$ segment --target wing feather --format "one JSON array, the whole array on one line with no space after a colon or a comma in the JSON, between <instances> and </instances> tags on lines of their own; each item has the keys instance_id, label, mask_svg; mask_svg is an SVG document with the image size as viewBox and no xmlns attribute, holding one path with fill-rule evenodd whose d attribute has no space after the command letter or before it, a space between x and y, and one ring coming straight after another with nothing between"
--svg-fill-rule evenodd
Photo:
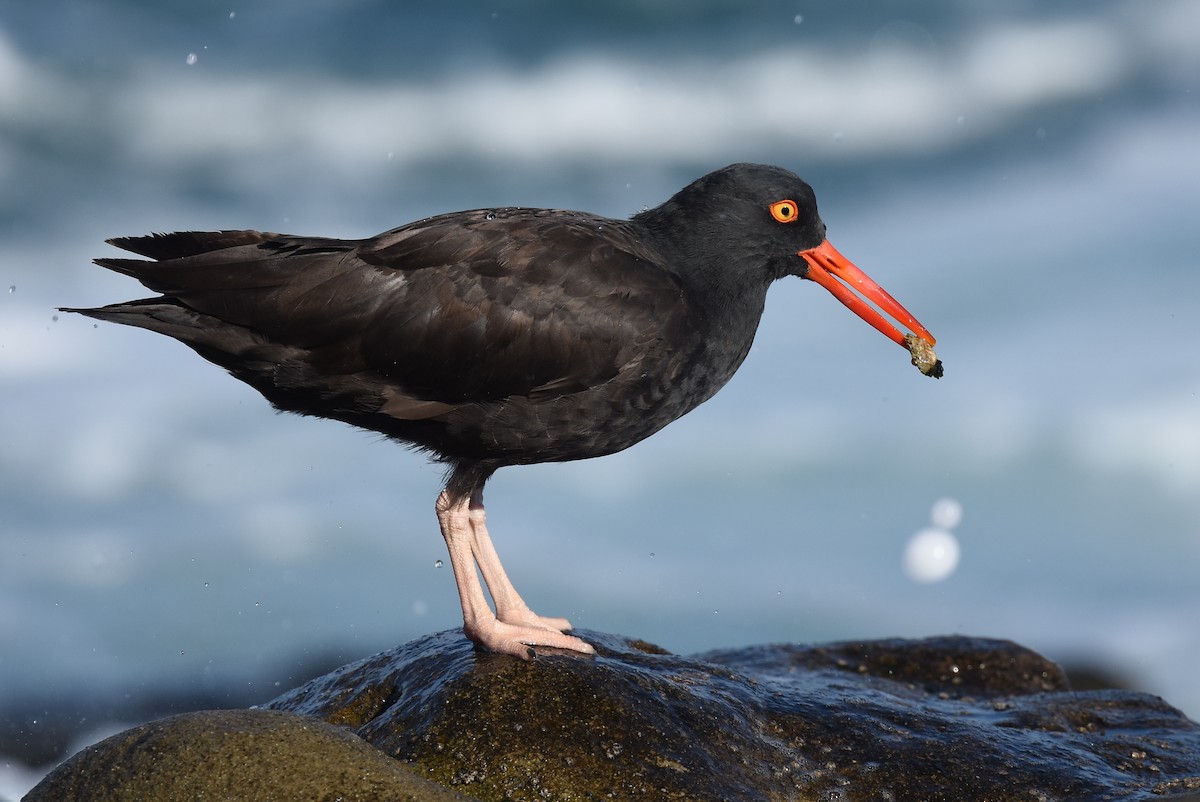
<instances>
[{"instance_id":1,"label":"wing feather","mask_svg":"<svg viewBox=\"0 0 1200 802\"><path fill-rule=\"evenodd\" d=\"M429 417L452 405L489 402L510 397L546 398L596 387L637 366L643 352L686 317L681 286L623 222L570 212L511 209L460 213L430 218L360 241L305 238L255 232L190 232L113 240L117 246L161 261L102 259L98 263L127 274L189 308L304 355L306 380L357 376L373 387L384 385L396 416Z\"/></svg>"}]
</instances>

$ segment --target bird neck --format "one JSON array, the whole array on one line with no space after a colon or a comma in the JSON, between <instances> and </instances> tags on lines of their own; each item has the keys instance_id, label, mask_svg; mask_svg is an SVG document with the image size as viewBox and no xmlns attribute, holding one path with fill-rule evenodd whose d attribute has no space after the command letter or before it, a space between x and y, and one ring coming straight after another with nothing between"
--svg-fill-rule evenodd
<instances>
[{"instance_id":1,"label":"bird neck","mask_svg":"<svg viewBox=\"0 0 1200 802\"><path fill-rule=\"evenodd\" d=\"M709 328L724 335L752 339L763 311L768 287L778 276L770 269L768 256L749 250L732 249L722 243L720 222L689 221L681 224L679 215L672 213L669 203L643 212L634 218L647 236L647 243L660 252L662 264L679 278L694 308L701 312Z\"/></svg>"}]
</instances>

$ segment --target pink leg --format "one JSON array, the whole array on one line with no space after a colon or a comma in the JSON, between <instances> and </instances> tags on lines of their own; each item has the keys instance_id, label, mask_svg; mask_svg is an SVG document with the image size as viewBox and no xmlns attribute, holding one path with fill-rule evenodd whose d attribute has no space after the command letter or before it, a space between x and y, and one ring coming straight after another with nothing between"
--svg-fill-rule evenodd
<instances>
[{"instance_id":1,"label":"pink leg","mask_svg":"<svg viewBox=\"0 0 1200 802\"><path fill-rule=\"evenodd\" d=\"M486 515L480 492L470 500L469 513L473 537L472 552L496 608L496 616L500 621L511 624L532 626L564 632L573 628L566 618L545 618L534 613L521 598L505 572L486 527Z\"/></svg>"},{"instance_id":2,"label":"pink leg","mask_svg":"<svg viewBox=\"0 0 1200 802\"><path fill-rule=\"evenodd\" d=\"M533 613L519 596L503 569L486 528L481 494L455 501L444 491L439 495L436 508L443 536L446 541L463 611L465 632L469 639L488 651L504 653L527 659L533 656L532 646L546 646L588 653L595 652L592 647L580 639L563 633L571 625L564 619L543 618ZM493 613L487 602L477 571L482 572L497 607L497 615Z\"/></svg>"}]
</instances>

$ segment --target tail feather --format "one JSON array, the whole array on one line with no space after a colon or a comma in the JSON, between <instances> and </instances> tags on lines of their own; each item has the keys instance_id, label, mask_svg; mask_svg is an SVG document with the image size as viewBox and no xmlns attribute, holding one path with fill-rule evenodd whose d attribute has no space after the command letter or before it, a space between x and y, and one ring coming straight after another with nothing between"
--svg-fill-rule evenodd
<instances>
[{"instance_id":1,"label":"tail feather","mask_svg":"<svg viewBox=\"0 0 1200 802\"><path fill-rule=\"evenodd\" d=\"M113 304L96 308L60 308L60 311L74 313L101 320L150 330L173 338L189 346L204 358L238 374L239 367L247 358L278 362L299 356L300 350L283 345L270 343L261 335L249 328L230 324L191 308L176 299L159 297Z\"/></svg>"},{"instance_id":2,"label":"tail feather","mask_svg":"<svg viewBox=\"0 0 1200 802\"><path fill-rule=\"evenodd\" d=\"M103 257L94 259L93 262L98 265L117 272L137 278L145 269L148 264L155 264L142 259L116 258Z\"/></svg>"},{"instance_id":3,"label":"tail feather","mask_svg":"<svg viewBox=\"0 0 1200 802\"><path fill-rule=\"evenodd\" d=\"M292 238L256 231L235 231L162 233L110 239L109 244L148 258L102 257L93 260L95 264L135 278L149 289L171 296L215 290L249 290L278 286L285 274L279 270L280 262L272 259ZM266 255L260 248L271 249Z\"/></svg>"},{"instance_id":4,"label":"tail feather","mask_svg":"<svg viewBox=\"0 0 1200 802\"><path fill-rule=\"evenodd\" d=\"M159 297L142 299L94 308L58 308L62 312L75 313L96 319L149 329L185 341L193 341L204 331L205 323L214 322L214 318L197 312L174 299Z\"/></svg>"},{"instance_id":5,"label":"tail feather","mask_svg":"<svg viewBox=\"0 0 1200 802\"><path fill-rule=\"evenodd\" d=\"M246 302L247 298L234 299L229 294L276 288L293 280L298 272L316 258L352 250L358 243L354 241L282 235L250 230L235 231L158 233L144 236L124 237L107 240L112 245L148 258L102 257L94 260L95 264L135 278L149 289L207 307L198 294L216 292L225 296L219 305Z\"/></svg>"},{"instance_id":6,"label":"tail feather","mask_svg":"<svg viewBox=\"0 0 1200 802\"><path fill-rule=\"evenodd\" d=\"M114 245L151 258L101 257L96 264L129 276L162 296L95 308L68 310L98 319L148 329L184 341L221 365L229 361L219 353L238 354L267 342L288 343L305 348L352 339L365 304L355 296L337 297L336 287L349 268L341 255L353 251L359 241L277 235L253 231L227 231L219 232L185 232L113 239ZM334 303L351 314L331 315L328 311Z\"/></svg>"},{"instance_id":7,"label":"tail feather","mask_svg":"<svg viewBox=\"0 0 1200 802\"><path fill-rule=\"evenodd\" d=\"M164 233L157 233L141 236L120 237L107 240L113 246L151 259L164 260L194 256L231 247L259 244L279 236L275 234L248 230L226 230L213 232L195 231ZM109 267L105 262L118 260L96 260L97 264Z\"/></svg>"},{"instance_id":8,"label":"tail feather","mask_svg":"<svg viewBox=\"0 0 1200 802\"><path fill-rule=\"evenodd\" d=\"M449 405L410 399L389 390L380 382L356 373L333 377L313 367L309 353L305 348L272 341L249 327L232 324L191 308L176 298L160 297L142 299L95 308L63 308L59 311L76 313L97 319L147 329L170 337L186 345L206 360L227 370L234 376L257 390L277 409L334 418L372 429L370 421L386 400L392 399L394 418L419 419L430 417L449 409Z\"/></svg>"}]
</instances>

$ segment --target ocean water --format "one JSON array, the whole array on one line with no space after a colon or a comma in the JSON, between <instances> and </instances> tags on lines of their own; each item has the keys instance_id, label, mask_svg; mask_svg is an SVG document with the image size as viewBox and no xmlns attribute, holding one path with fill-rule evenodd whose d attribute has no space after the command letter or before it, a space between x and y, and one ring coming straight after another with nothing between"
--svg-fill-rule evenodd
<instances>
[{"instance_id":1,"label":"ocean water","mask_svg":"<svg viewBox=\"0 0 1200 802\"><path fill-rule=\"evenodd\" d=\"M1191 2L923 3L869 9L799 3L611 3L593 7L542 2L202 4L55 0L0 9L0 711L31 697L51 708L86 698L128 699L185 688L271 699L317 656L347 661L462 621L432 510L441 471L411 452L340 424L277 415L252 391L168 339L53 311L143 297L135 282L89 265L107 237L184 229L250 228L345 237L367 236L427 214L491 205L557 206L623 216L659 202L700 174L733 161L775 162L812 182L833 242L937 334L946 378L922 378L899 350L809 282L781 281L773 290L753 353L729 386L700 409L628 452L589 462L503 470L488 486L489 523L511 575L533 608L584 627L633 635L681 652L756 643L964 633L1013 639L1059 660L1098 663L1200 718L1200 269L1200 7ZM905 548L944 498L962 506L952 534L960 559L939 582L914 581L905 570ZM9 763L0 795L18 796L32 775Z\"/></svg>"}]
</instances>

